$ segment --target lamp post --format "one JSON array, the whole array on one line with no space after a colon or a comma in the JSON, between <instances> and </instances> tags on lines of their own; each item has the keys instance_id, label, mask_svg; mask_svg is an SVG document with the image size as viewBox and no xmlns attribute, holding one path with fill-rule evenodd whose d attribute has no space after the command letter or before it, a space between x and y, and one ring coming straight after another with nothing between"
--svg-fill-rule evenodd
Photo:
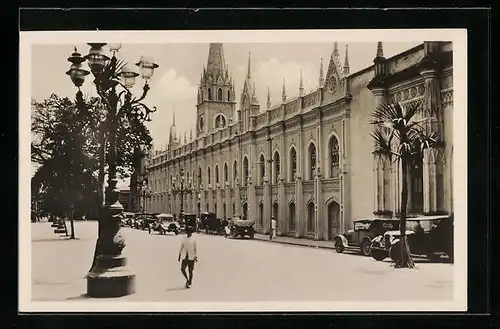
<instances>
[{"instance_id":1,"label":"lamp post","mask_svg":"<svg viewBox=\"0 0 500 329\"><path fill-rule=\"evenodd\" d=\"M146 200L150 197L151 193L151 192L147 186L147 183L145 179L142 183L142 184L140 187L140 191L142 199L142 212L145 213L146 211L147 206L147 202Z\"/></svg>"},{"instance_id":2,"label":"lamp post","mask_svg":"<svg viewBox=\"0 0 500 329\"><path fill-rule=\"evenodd\" d=\"M95 260L95 264L87 275L87 296L92 297L117 297L135 293L135 275L127 265L127 258L121 254L125 244L121 229L121 216L124 209L119 202L119 191L117 187L116 166L117 161L116 142L118 126L122 117L132 124L140 124L145 121L151 121L150 115L157 108L150 108L142 103L150 88L148 83L158 65L151 60L143 57L136 64L140 69L142 77L145 81L141 97L137 98L129 90L135 83L135 78L140 75L126 66L124 62L115 57L121 48L121 43L107 45L112 53L111 59L103 53L103 48L107 43L87 43L91 48L88 55L82 57L76 50L68 59L72 64L67 73L78 90L76 97L77 105L80 111L85 113L86 108L80 88L89 72L81 67L86 60L94 77L95 88L106 109L106 127L109 143L106 159L109 168L107 185L105 192L105 200L99 220L99 234L97 243L98 255Z\"/></svg>"},{"instance_id":3,"label":"lamp post","mask_svg":"<svg viewBox=\"0 0 500 329\"><path fill-rule=\"evenodd\" d=\"M184 168L180 168L180 183L177 183L176 178L177 177L173 177L173 182L172 193L175 195L180 194L180 212L179 219L181 219L181 215L182 217L184 212L183 203L183 198L185 194L190 194L194 191L192 183L192 179L190 178L187 185L185 185L185 183Z\"/></svg>"},{"instance_id":4,"label":"lamp post","mask_svg":"<svg viewBox=\"0 0 500 329\"><path fill-rule=\"evenodd\" d=\"M272 240L273 236L272 226L273 210L273 203L272 178L272 166L273 162L272 155L272 138L268 138L269 148L269 156L267 161L269 164L269 178L270 202L270 224L269 222L270 228L269 239Z\"/></svg>"}]
</instances>

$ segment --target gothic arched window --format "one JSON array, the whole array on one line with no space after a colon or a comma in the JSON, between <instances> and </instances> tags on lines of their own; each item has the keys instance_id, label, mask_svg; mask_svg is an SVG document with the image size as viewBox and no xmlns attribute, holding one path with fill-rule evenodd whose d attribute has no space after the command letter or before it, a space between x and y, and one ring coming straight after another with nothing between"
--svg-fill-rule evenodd
<instances>
[{"instance_id":1,"label":"gothic arched window","mask_svg":"<svg viewBox=\"0 0 500 329\"><path fill-rule=\"evenodd\" d=\"M292 182L294 182L296 178L297 164L297 156L296 152L295 147L292 147L290 151L290 175L291 173L290 180Z\"/></svg>"},{"instance_id":2,"label":"gothic arched window","mask_svg":"<svg viewBox=\"0 0 500 329\"><path fill-rule=\"evenodd\" d=\"M260 178L259 176L260 181L260 185L262 185L264 183L265 171L265 158L263 154L261 154L259 162L260 174Z\"/></svg>"},{"instance_id":3,"label":"gothic arched window","mask_svg":"<svg viewBox=\"0 0 500 329\"><path fill-rule=\"evenodd\" d=\"M227 163L224 163L224 182L228 182L228 167Z\"/></svg>"},{"instance_id":4,"label":"gothic arched window","mask_svg":"<svg viewBox=\"0 0 500 329\"><path fill-rule=\"evenodd\" d=\"M236 159L233 164L233 180L236 180L237 176L238 176L238 172L237 168L238 168Z\"/></svg>"},{"instance_id":5,"label":"gothic arched window","mask_svg":"<svg viewBox=\"0 0 500 329\"><path fill-rule=\"evenodd\" d=\"M229 103L230 99L230 90L228 90L227 93L227 100Z\"/></svg>"},{"instance_id":6,"label":"gothic arched window","mask_svg":"<svg viewBox=\"0 0 500 329\"><path fill-rule=\"evenodd\" d=\"M201 167L199 167L198 172L198 187L200 187L202 183L203 179L202 178L202 172Z\"/></svg>"},{"instance_id":7,"label":"gothic arched window","mask_svg":"<svg viewBox=\"0 0 500 329\"><path fill-rule=\"evenodd\" d=\"M219 88L218 90L217 99L218 101L222 101L223 99L222 100L223 91L222 93L222 88Z\"/></svg>"},{"instance_id":8,"label":"gothic arched window","mask_svg":"<svg viewBox=\"0 0 500 329\"><path fill-rule=\"evenodd\" d=\"M243 171L244 169L243 176L243 185L245 186L247 185L247 181L249 176L249 166L248 159L245 155L243 163Z\"/></svg>"},{"instance_id":9,"label":"gothic arched window","mask_svg":"<svg viewBox=\"0 0 500 329\"><path fill-rule=\"evenodd\" d=\"M309 176L309 180L312 180L314 177L314 175L316 167L316 147L313 142L309 146Z\"/></svg>"},{"instance_id":10,"label":"gothic arched window","mask_svg":"<svg viewBox=\"0 0 500 329\"><path fill-rule=\"evenodd\" d=\"M313 202L311 200L308 204L307 208L308 212L307 223L307 231L312 232L316 231L315 230L315 206Z\"/></svg>"},{"instance_id":11,"label":"gothic arched window","mask_svg":"<svg viewBox=\"0 0 500 329\"><path fill-rule=\"evenodd\" d=\"M329 149L330 153L329 157L330 163L330 178L336 177L339 176L340 171L339 164L340 160L339 151L339 143L336 137L332 136L330 140Z\"/></svg>"},{"instance_id":12,"label":"gothic arched window","mask_svg":"<svg viewBox=\"0 0 500 329\"><path fill-rule=\"evenodd\" d=\"M279 177L280 173L280 157L278 152L276 151L274 155L273 164L274 162L274 183L277 184L278 182Z\"/></svg>"},{"instance_id":13,"label":"gothic arched window","mask_svg":"<svg viewBox=\"0 0 500 329\"><path fill-rule=\"evenodd\" d=\"M209 166L207 169L207 183L210 184L211 184L211 170Z\"/></svg>"},{"instance_id":14,"label":"gothic arched window","mask_svg":"<svg viewBox=\"0 0 500 329\"><path fill-rule=\"evenodd\" d=\"M218 184L219 182L219 168L217 164L215 167L215 183Z\"/></svg>"},{"instance_id":15,"label":"gothic arched window","mask_svg":"<svg viewBox=\"0 0 500 329\"><path fill-rule=\"evenodd\" d=\"M296 215L295 204L294 202L291 202L289 205L288 223L288 227L289 231L295 231L295 219Z\"/></svg>"},{"instance_id":16,"label":"gothic arched window","mask_svg":"<svg viewBox=\"0 0 500 329\"><path fill-rule=\"evenodd\" d=\"M208 100L212 100L212 92L211 88L208 88Z\"/></svg>"}]
</instances>

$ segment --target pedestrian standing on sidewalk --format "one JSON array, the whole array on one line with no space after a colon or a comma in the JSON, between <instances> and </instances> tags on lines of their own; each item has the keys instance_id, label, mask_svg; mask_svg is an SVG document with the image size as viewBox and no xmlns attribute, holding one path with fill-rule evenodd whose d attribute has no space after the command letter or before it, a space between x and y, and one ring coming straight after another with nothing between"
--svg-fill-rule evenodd
<instances>
[{"instance_id":1,"label":"pedestrian standing on sidewalk","mask_svg":"<svg viewBox=\"0 0 500 329\"><path fill-rule=\"evenodd\" d=\"M181 266L181 271L186 280L185 288L189 288L192 284L193 274L195 262L197 261L197 256L196 241L192 235L194 228L189 225L186 229L187 236L184 239L181 244L178 259L179 263L182 259ZM188 269L188 275L186 272L186 266Z\"/></svg>"},{"instance_id":2,"label":"pedestrian standing on sidewalk","mask_svg":"<svg viewBox=\"0 0 500 329\"><path fill-rule=\"evenodd\" d=\"M272 217L271 224L271 239L277 238L276 237L276 233L277 223L274 217Z\"/></svg>"}]
</instances>

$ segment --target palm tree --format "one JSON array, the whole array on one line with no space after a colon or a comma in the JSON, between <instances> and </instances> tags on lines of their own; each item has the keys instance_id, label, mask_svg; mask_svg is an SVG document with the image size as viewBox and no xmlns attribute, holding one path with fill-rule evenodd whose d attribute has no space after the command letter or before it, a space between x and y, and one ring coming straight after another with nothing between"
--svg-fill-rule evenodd
<instances>
[{"instance_id":1,"label":"palm tree","mask_svg":"<svg viewBox=\"0 0 500 329\"><path fill-rule=\"evenodd\" d=\"M417 119L417 114L421 113L421 107L419 103L415 103L404 105L397 103L381 103L372 114L373 119L370 123L375 126L372 136L374 140L374 149L373 153L379 160L384 161L396 162L401 165L402 175L402 183L400 213L400 259L395 260L395 268L414 268L415 266L409 250L406 234L406 224L408 193L407 175L412 173L412 169L423 159L424 151L427 149L436 147L436 134L427 129L428 125L421 125L430 118Z\"/></svg>"}]
</instances>

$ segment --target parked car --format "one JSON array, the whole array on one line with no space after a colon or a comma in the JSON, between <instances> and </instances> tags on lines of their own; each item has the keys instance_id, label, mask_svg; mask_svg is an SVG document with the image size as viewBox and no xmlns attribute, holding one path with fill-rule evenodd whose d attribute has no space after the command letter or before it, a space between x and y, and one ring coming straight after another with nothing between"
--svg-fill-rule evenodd
<instances>
[{"instance_id":1,"label":"parked car","mask_svg":"<svg viewBox=\"0 0 500 329\"><path fill-rule=\"evenodd\" d=\"M370 219L361 219L353 221L353 228L342 234L336 235L334 238L334 243L335 249L338 253L342 253L345 249L360 248L361 252L366 256L370 256L370 248L372 239L384 233L389 230L394 230L399 228L399 220L395 219L390 219L372 218Z\"/></svg>"},{"instance_id":2,"label":"parked car","mask_svg":"<svg viewBox=\"0 0 500 329\"><path fill-rule=\"evenodd\" d=\"M254 227L255 221L246 219L242 219L241 217L237 216L236 216L231 219L229 224L231 237L235 238L239 236L242 238L246 237L244 236L249 236L251 240L252 238L253 240L255 232Z\"/></svg>"},{"instance_id":3,"label":"parked car","mask_svg":"<svg viewBox=\"0 0 500 329\"><path fill-rule=\"evenodd\" d=\"M426 216L414 218L408 218L406 222L406 232L409 248L412 255L425 256L431 260L437 260L444 255L448 255L451 261L453 261L453 217L445 215L446 216ZM372 251L372 257L380 262L389 256L394 261L400 257L400 230L395 230L387 231L383 234L373 239L371 247Z\"/></svg>"},{"instance_id":4,"label":"parked car","mask_svg":"<svg viewBox=\"0 0 500 329\"><path fill-rule=\"evenodd\" d=\"M154 225L153 226L153 230L158 232L161 234L165 234L168 232L173 232L176 236L180 231L180 227L179 223L175 220L173 215L169 214L162 214L164 213L156 215L157 219Z\"/></svg>"}]
</instances>

